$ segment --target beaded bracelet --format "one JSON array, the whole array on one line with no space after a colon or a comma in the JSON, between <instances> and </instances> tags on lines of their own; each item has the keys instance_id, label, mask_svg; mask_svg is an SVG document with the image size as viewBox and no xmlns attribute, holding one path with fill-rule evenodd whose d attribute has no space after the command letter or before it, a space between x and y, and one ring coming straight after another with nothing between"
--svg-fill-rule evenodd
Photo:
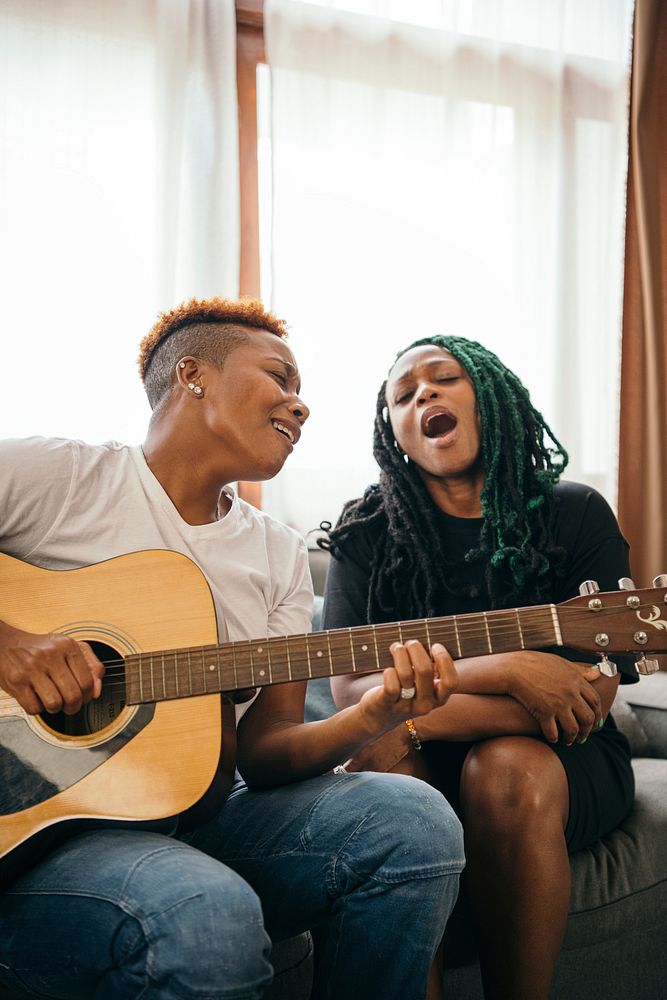
<instances>
[{"instance_id":1,"label":"beaded bracelet","mask_svg":"<svg viewBox=\"0 0 667 1000\"><path fill-rule=\"evenodd\" d=\"M413 748L418 751L422 749L422 744L416 730L413 719L410 718L404 721L408 730Z\"/></svg>"}]
</instances>

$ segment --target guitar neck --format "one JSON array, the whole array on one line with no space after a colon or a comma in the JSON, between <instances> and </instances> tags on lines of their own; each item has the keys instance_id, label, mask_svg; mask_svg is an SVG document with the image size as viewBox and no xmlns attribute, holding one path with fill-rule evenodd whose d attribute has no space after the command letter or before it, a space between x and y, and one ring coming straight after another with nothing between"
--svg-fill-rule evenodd
<instances>
[{"instance_id":1,"label":"guitar neck","mask_svg":"<svg viewBox=\"0 0 667 1000\"><path fill-rule=\"evenodd\" d=\"M395 641L419 640L427 649L437 642L444 644L454 659L563 644L556 605L478 613L325 631L303 635L231 642L221 644L129 655L125 659L127 704L137 704L260 687L286 682L381 670L389 665L388 647Z\"/></svg>"}]
</instances>

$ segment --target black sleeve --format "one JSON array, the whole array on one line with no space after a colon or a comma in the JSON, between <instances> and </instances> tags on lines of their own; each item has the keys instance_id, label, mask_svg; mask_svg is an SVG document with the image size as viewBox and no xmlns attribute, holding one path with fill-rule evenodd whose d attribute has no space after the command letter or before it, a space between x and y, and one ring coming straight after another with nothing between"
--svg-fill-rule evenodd
<instances>
[{"instance_id":1,"label":"black sleeve","mask_svg":"<svg viewBox=\"0 0 667 1000\"><path fill-rule=\"evenodd\" d=\"M326 580L322 624L324 629L348 628L368 624L367 611L372 549L367 537L360 531L354 535L354 543L349 542L330 559Z\"/></svg>"},{"instance_id":2,"label":"black sleeve","mask_svg":"<svg viewBox=\"0 0 667 1000\"><path fill-rule=\"evenodd\" d=\"M558 580L554 600L560 602L579 595L579 585L586 580L593 580L599 585L600 591L616 591L620 577L630 577L629 547L606 500L592 488L579 484L566 482L557 487L556 530L556 543L565 548L567 555L563 576ZM620 655L611 657L617 665L623 682L632 682L638 680L633 657ZM561 649L560 653L569 659L587 662L599 662L599 657Z\"/></svg>"},{"instance_id":3,"label":"black sleeve","mask_svg":"<svg viewBox=\"0 0 667 1000\"><path fill-rule=\"evenodd\" d=\"M559 582L558 601L579 595L579 585L585 580L597 581L601 591L618 590L618 579L630 576L628 543L622 535L614 514L605 499L592 488L573 483L562 483L558 496L556 531L556 543L566 548L567 556L564 576Z\"/></svg>"}]
</instances>

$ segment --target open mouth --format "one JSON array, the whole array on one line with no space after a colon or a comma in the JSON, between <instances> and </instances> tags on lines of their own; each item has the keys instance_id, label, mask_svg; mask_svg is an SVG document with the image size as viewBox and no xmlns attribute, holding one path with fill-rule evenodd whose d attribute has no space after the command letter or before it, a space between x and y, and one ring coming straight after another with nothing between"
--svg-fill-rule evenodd
<instances>
[{"instance_id":1,"label":"open mouth","mask_svg":"<svg viewBox=\"0 0 667 1000\"><path fill-rule=\"evenodd\" d=\"M428 410L422 418L422 432L429 438L434 438L443 437L452 431L457 426L457 418L447 410L440 408Z\"/></svg>"},{"instance_id":2,"label":"open mouth","mask_svg":"<svg viewBox=\"0 0 667 1000\"><path fill-rule=\"evenodd\" d=\"M274 419L272 419L271 423L275 429L288 438L288 439L293 446L295 443L295 436L291 430L284 424Z\"/></svg>"}]
</instances>

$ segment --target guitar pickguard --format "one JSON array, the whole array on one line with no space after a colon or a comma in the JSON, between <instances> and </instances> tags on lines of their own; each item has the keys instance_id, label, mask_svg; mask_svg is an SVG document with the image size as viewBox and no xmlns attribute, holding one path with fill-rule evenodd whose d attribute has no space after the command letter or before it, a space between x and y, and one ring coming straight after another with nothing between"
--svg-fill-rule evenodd
<instances>
[{"instance_id":1,"label":"guitar pickguard","mask_svg":"<svg viewBox=\"0 0 667 1000\"><path fill-rule=\"evenodd\" d=\"M40 738L24 718L5 718L0 723L0 816L19 812L52 798L54 794L68 788L106 762L152 721L156 706L150 704L139 707L121 730L108 739L93 746L55 745Z\"/></svg>"}]
</instances>

